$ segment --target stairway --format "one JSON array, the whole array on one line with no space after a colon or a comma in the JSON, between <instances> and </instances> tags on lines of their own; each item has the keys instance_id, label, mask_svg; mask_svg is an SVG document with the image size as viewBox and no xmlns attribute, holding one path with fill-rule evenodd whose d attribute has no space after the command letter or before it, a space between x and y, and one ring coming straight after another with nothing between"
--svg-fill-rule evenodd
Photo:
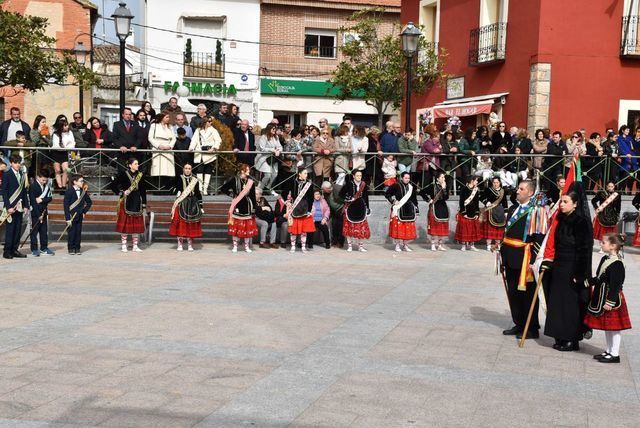
<instances>
[{"instance_id":1,"label":"stairway","mask_svg":"<svg viewBox=\"0 0 640 428\"><path fill-rule=\"evenodd\" d=\"M120 241L120 235L114 230L117 219L116 211L118 199L112 196L92 196L93 204L83 223L83 241ZM204 201L203 208L205 212L202 219L203 236L200 241L209 242L226 242L228 238L227 231L227 215L230 202L229 198L214 197ZM175 197L154 196L149 198L149 210L154 213L153 232L152 242L164 242L175 239L169 236L168 232L171 221L171 210ZM51 233L51 239L57 240L65 227L64 214L61 197L56 197L49 205L49 226Z\"/></svg>"}]
</instances>

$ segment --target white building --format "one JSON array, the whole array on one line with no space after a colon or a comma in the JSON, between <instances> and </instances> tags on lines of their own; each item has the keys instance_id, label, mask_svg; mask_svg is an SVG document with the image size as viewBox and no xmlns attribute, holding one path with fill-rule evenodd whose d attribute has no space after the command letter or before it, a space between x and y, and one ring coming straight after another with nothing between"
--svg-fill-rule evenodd
<instances>
[{"instance_id":1,"label":"white building","mask_svg":"<svg viewBox=\"0 0 640 428\"><path fill-rule=\"evenodd\" d=\"M158 112L171 96L177 96L182 110L189 113L195 112L196 105L200 103L207 105L209 111L216 111L220 102L234 103L240 107L240 117L257 122L259 90L258 72L259 67L260 15L260 0L183 0L179 2L168 0L145 0L142 26L142 66L145 88L139 95L140 99L148 99Z\"/></svg>"}]
</instances>

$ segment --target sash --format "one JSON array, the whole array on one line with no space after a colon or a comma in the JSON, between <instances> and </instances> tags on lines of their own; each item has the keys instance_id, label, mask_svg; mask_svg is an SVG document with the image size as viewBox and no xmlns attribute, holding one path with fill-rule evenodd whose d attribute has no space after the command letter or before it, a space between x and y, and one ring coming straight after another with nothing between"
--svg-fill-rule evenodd
<instances>
[{"instance_id":1,"label":"sash","mask_svg":"<svg viewBox=\"0 0 640 428\"><path fill-rule=\"evenodd\" d=\"M171 213L171 219L173 219L177 208L179 204L183 201L192 193L199 181L197 178L192 176L192 179L189 184L178 197L177 197L172 206ZM184 177L183 182L184 184Z\"/></svg>"},{"instance_id":2,"label":"sash","mask_svg":"<svg viewBox=\"0 0 640 428\"><path fill-rule=\"evenodd\" d=\"M464 205L467 206L475 197L478 191L478 187L476 186L471 192L470 196L464 201Z\"/></svg>"},{"instance_id":3,"label":"sash","mask_svg":"<svg viewBox=\"0 0 640 428\"><path fill-rule=\"evenodd\" d=\"M287 211L287 220L289 225L293 225L293 219L292 215L294 210L302 200L304 196L308 190L311 186L311 182L307 181L298 195L294 201L289 207Z\"/></svg>"},{"instance_id":4,"label":"sash","mask_svg":"<svg viewBox=\"0 0 640 428\"><path fill-rule=\"evenodd\" d=\"M126 190L130 193L136 190L137 190L140 181L142 177L142 173L138 172L136 176L132 181L130 187ZM123 195L118 201L117 212L119 212L120 208L120 204L122 204L125 200L127 196L127 195L123 194ZM128 213L127 211L127 214L134 215L141 214L139 213ZM131 176L127 170L126 173L130 180ZM126 211L126 201L125 203L125 213Z\"/></svg>"},{"instance_id":5,"label":"sash","mask_svg":"<svg viewBox=\"0 0 640 428\"><path fill-rule=\"evenodd\" d=\"M84 190L82 190L77 200L70 204L69 209L70 212L76 209L78 206L83 200L86 193L86 191Z\"/></svg>"},{"instance_id":6,"label":"sash","mask_svg":"<svg viewBox=\"0 0 640 428\"><path fill-rule=\"evenodd\" d=\"M345 202L343 210L348 220L348 213L347 211L349 206L356 200L362 197L363 192L366 185L363 180L361 181L356 192L353 196L352 200L349 202ZM366 218L366 212L365 214L365 220ZM351 221L350 218L349 221Z\"/></svg>"},{"instance_id":7,"label":"sash","mask_svg":"<svg viewBox=\"0 0 640 428\"><path fill-rule=\"evenodd\" d=\"M598 210L599 210L598 217L600 223L606 226L612 226L617 224L618 219L608 218L604 218L604 212L608 205L609 205L619 196L619 192L614 192L601 204L599 205ZM608 224L612 222L614 224Z\"/></svg>"},{"instance_id":8,"label":"sash","mask_svg":"<svg viewBox=\"0 0 640 428\"><path fill-rule=\"evenodd\" d=\"M491 203L485 207L487 212L487 220L492 226L497 227L504 227L506 223L506 219L504 219L504 208L500 204L504 197L504 189L500 189L498 195L498 199L492 203ZM500 222L493 218L493 210L498 207L502 207L502 212L503 220ZM498 216L500 213L498 211Z\"/></svg>"},{"instance_id":9,"label":"sash","mask_svg":"<svg viewBox=\"0 0 640 428\"><path fill-rule=\"evenodd\" d=\"M254 181L250 178L249 178L246 185L238 194L232 201L228 211L228 225L232 225L234 221L232 216L235 209L237 205L249 192L254 183Z\"/></svg>"},{"instance_id":10,"label":"sash","mask_svg":"<svg viewBox=\"0 0 640 428\"><path fill-rule=\"evenodd\" d=\"M16 200L20 198L21 194L24 189L25 185L26 175L21 173L21 180L18 180L18 187L14 193L9 197L9 202L10 208L16 201ZM12 216L8 212L8 207L4 207L0 215L0 226L5 222L10 223L12 222ZM16 211L20 212L22 211L22 207L16 207Z\"/></svg>"},{"instance_id":11,"label":"sash","mask_svg":"<svg viewBox=\"0 0 640 428\"><path fill-rule=\"evenodd\" d=\"M398 203L393 205L392 207L392 211L391 218L398 217L398 213L399 211L406 203L410 198L413 192L413 186L410 184L408 184L408 190L406 194L398 201Z\"/></svg>"},{"instance_id":12,"label":"sash","mask_svg":"<svg viewBox=\"0 0 640 428\"><path fill-rule=\"evenodd\" d=\"M433 214L433 219L437 222L448 222L449 220L448 216L445 218L438 218L436 214L435 205L435 203L441 199L443 194L444 194L445 188L442 187L437 184L440 188L436 194L435 192L434 196L432 200L430 208ZM448 208L447 206L447 210L448 212Z\"/></svg>"},{"instance_id":13,"label":"sash","mask_svg":"<svg viewBox=\"0 0 640 428\"><path fill-rule=\"evenodd\" d=\"M501 244L514 248L524 248L524 255L518 282L517 289L519 291L526 291L526 283L533 280L533 274L530 270L529 265L531 261L531 248L532 244L513 238L505 237Z\"/></svg>"}]
</instances>

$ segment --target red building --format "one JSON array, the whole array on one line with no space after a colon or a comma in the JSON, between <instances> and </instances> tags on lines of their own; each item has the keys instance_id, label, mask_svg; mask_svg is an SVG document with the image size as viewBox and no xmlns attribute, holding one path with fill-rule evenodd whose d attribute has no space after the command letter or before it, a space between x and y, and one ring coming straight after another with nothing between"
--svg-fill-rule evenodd
<instances>
[{"instance_id":1,"label":"red building","mask_svg":"<svg viewBox=\"0 0 640 428\"><path fill-rule=\"evenodd\" d=\"M527 127L531 133L537 128L559 129L567 133L582 128L602 132L608 127L615 128L627 123L634 128L640 125L640 45L638 40L640 0L455 0L402 0L401 19L403 23L410 21L423 25L426 37L448 52L444 71L448 76L446 88L434 87L424 95L412 99L412 123L416 123L420 114L435 117L436 124L442 124L447 116L458 115L465 126L485 124L500 118L509 126Z\"/></svg>"}]
</instances>

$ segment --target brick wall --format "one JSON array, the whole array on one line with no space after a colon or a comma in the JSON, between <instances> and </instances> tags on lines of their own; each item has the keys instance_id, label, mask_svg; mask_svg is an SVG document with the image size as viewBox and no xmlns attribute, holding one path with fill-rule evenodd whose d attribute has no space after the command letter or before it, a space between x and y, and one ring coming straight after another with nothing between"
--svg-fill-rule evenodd
<instances>
[{"instance_id":1,"label":"brick wall","mask_svg":"<svg viewBox=\"0 0 640 428\"><path fill-rule=\"evenodd\" d=\"M294 46L277 46L261 44L260 57L261 74L269 76L299 76L311 79L326 79L342 59L342 54L338 51L337 58L333 59L321 58L305 58L304 51L305 28L313 29L336 30L346 24L353 11L334 8L319 8L301 7L294 4L286 5L267 4L263 3L261 7L261 42L289 44ZM391 32L394 24L400 26L400 13L390 13L385 16L384 23L380 28L381 35ZM342 46L341 36L337 34L337 46Z\"/></svg>"},{"instance_id":2,"label":"brick wall","mask_svg":"<svg viewBox=\"0 0 640 428\"><path fill-rule=\"evenodd\" d=\"M48 35L56 38L56 49L73 49L77 41L82 41L87 50L91 48L91 10L84 7L74 0L5 0L3 8L20 13L45 17L49 19ZM9 117L9 111L11 107L16 106L22 110L24 120L30 122L38 114L44 114L48 117L53 117L50 121L54 120L56 115L61 113L69 115L77 109L78 88L73 86L46 85L44 91L39 91L34 94L25 94L20 92L15 96L16 90L9 88L0 91L0 97L4 97L5 105L5 117Z\"/></svg>"}]
</instances>

